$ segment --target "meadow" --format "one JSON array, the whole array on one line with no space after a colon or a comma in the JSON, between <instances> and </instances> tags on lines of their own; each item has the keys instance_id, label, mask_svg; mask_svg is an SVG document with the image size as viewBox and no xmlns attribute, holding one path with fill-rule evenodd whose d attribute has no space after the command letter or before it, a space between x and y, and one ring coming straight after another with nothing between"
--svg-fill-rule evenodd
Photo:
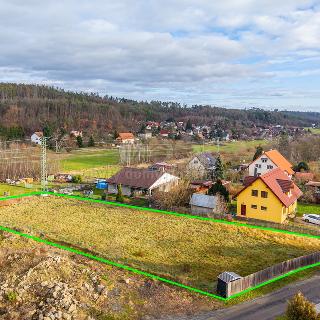
<instances>
[{"instance_id":1,"label":"meadow","mask_svg":"<svg viewBox=\"0 0 320 320\"><path fill-rule=\"evenodd\" d=\"M291 235L228 225L161 214L82 201L49 196L49 197L35 197L13 205L0 208L0 225L16 228L39 235L58 242L67 243L76 247L89 250L105 258L128 265L196 287L214 292L217 275L224 271L233 271L243 276L288 259L307 254L320 250L320 240L307 238L301 238Z\"/></svg>"},{"instance_id":2,"label":"meadow","mask_svg":"<svg viewBox=\"0 0 320 320\"><path fill-rule=\"evenodd\" d=\"M304 214L319 214L320 216L320 204L312 204L302 203L298 203L297 211L297 215L300 216L301 216Z\"/></svg>"}]
</instances>

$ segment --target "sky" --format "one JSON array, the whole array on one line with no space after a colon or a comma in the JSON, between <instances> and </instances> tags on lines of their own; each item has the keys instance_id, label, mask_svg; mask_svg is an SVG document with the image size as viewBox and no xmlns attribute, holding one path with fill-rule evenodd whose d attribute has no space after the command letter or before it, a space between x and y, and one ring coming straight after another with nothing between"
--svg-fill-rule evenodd
<instances>
[{"instance_id":1,"label":"sky","mask_svg":"<svg viewBox=\"0 0 320 320\"><path fill-rule=\"evenodd\" d=\"M320 111L320 1L298 0L183 0L89 0L0 0L0 82L39 83L61 87L69 90L84 91L142 100L176 101L185 104L209 104L219 106L242 108L258 107L305 111Z\"/></svg>"}]
</instances>

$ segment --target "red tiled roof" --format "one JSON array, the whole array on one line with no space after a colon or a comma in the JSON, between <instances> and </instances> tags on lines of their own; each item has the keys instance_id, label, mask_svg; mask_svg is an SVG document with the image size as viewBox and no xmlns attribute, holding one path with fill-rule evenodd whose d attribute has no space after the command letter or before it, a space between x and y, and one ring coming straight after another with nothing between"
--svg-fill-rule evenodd
<instances>
[{"instance_id":1,"label":"red tiled roof","mask_svg":"<svg viewBox=\"0 0 320 320\"><path fill-rule=\"evenodd\" d=\"M126 167L107 180L108 183L113 184L119 184L132 187L146 189L150 188L164 173L157 171L153 171L146 169L134 168Z\"/></svg>"},{"instance_id":2,"label":"red tiled roof","mask_svg":"<svg viewBox=\"0 0 320 320\"><path fill-rule=\"evenodd\" d=\"M298 180L310 181L313 180L314 176L314 174L310 172L296 172L295 174L295 178Z\"/></svg>"},{"instance_id":3,"label":"red tiled roof","mask_svg":"<svg viewBox=\"0 0 320 320\"><path fill-rule=\"evenodd\" d=\"M133 134L129 132L124 132L126 133L119 133L119 135L118 139L124 140L129 139L134 139L134 135Z\"/></svg>"}]
</instances>

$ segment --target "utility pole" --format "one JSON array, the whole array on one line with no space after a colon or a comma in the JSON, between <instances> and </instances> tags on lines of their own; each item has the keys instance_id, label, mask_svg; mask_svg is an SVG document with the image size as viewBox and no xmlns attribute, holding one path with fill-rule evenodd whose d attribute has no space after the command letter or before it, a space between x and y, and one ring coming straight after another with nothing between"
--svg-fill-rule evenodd
<instances>
[{"instance_id":1,"label":"utility pole","mask_svg":"<svg viewBox=\"0 0 320 320\"><path fill-rule=\"evenodd\" d=\"M47 178L48 180L47 173L47 152L46 148L47 146L46 137L43 136L41 139L41 187L42 191L46 191L47 189Z\"/></svg>"}]
</instances>

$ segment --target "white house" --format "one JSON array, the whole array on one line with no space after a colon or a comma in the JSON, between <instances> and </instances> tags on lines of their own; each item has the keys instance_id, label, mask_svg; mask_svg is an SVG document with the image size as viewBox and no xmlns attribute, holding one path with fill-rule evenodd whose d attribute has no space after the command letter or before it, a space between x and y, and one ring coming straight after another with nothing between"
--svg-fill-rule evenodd
<instances>
[{"instance_id":1,"label":"white house","mask_svg":"<svg viewBox=\"0 0 320 320\"><path fill-rule=\"evenodd\" d=\"M160 190L158 191L168 192L174 186L178 183L179 178L166 172L157 171L153 170L137 168L125 167L120 171L116 174L107 180L108 184L108 193L112 193L114 194L118 192L117 185L121 185L123 195L129 196L137 194L151 195L154 190Z\"/></svg>"},{"instance_id":2,"label":"white house","mask_svg":"<svg viewBox=\"0 0 320 320\"><path fill-rule=\"evenodd\" d=\"M41 145L41 139L43 136L43 132L34 132L31 136L31 142L36 144Z\"/></svg>"},{"instance_id":3,"label":"white house","mask_svg":"<svg viewBox=\"0 0 320 320\"><path fill-rule=\"evenodd\" d=\"M215 168L216 160L217 159L213 157L211 153L206 152L197 155L193 158L189 162L186 167L188 175L193 177L194 178L205 178L212 177L213 172Z\"/></svg>"},{"instance_id":4,"label":"white house","mask_svg":"<svg viewBox=\"0 0 320 320\"><path fill-rule=\"evenodd\" d=\"M194 193L191 198L190 200L191 210L192 214L199 215L207 215L214 212L216 208L217 204L217 198L214 196L207 195L199 193Z\"/></svg>"},{"instance_id":5,"label":"white house","mask_svg":"<svg viewBox=\"0 0 320 320\"><path fill-rule=\"evenodd\" d=\"M294 173L293 169L292 168L292 164L281 155L279 151L275 150L271 150L266 152L265 152L259 157L255 160L249 165L249 176L259 176L264 174L276 168L280 168L283 171L291 178Z\"/></svg>"}]
</instances>

